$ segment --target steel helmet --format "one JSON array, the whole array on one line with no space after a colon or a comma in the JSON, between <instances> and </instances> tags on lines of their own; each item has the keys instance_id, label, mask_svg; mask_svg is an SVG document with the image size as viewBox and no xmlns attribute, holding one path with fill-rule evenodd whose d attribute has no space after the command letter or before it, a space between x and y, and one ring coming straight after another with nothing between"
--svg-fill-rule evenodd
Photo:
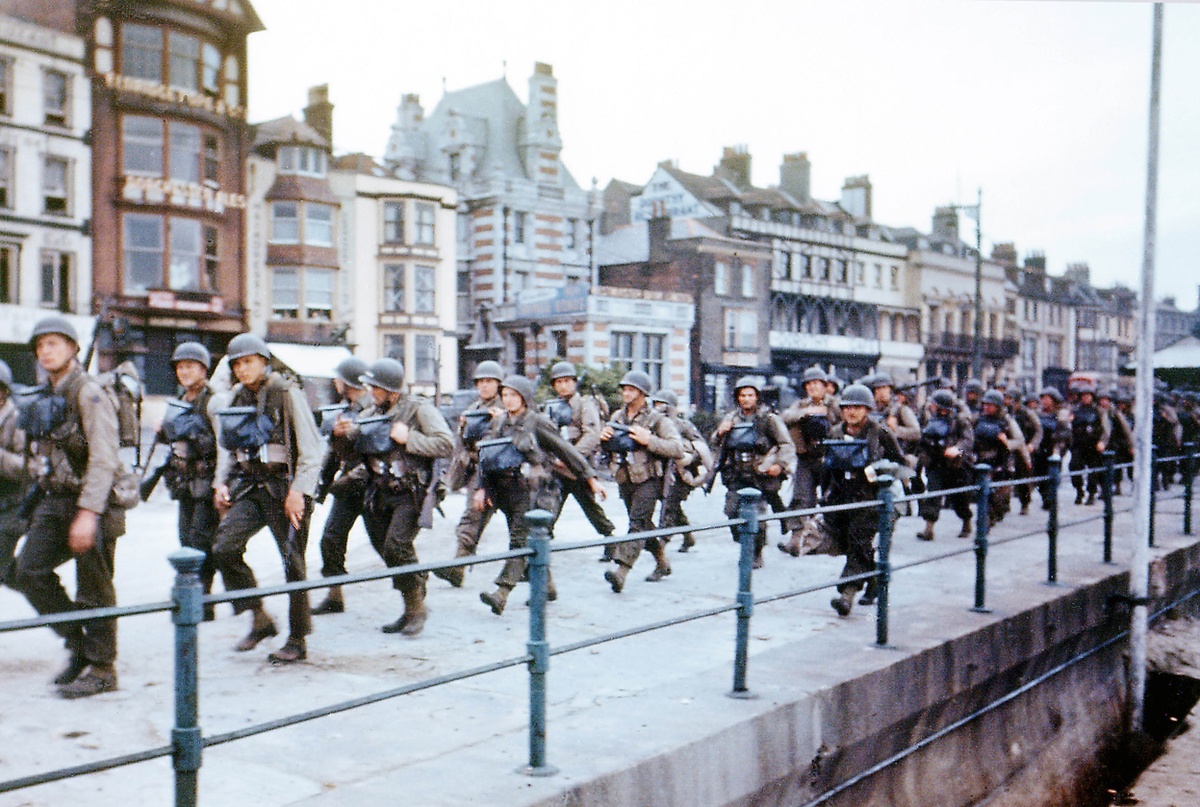
<instances>
[{"instance_id":1,"label":"steel helmet","mask_svg":"<svg viewBox=\"0 0 1200 807\"><path fill-rule=\"evenodd\" d=\"M964 387L964 391L969 392L977 392L982 394L985 389L983 383L979 379L971 378L966 381Z\"/></svg>"},{"instance_id":2,"label":"steel helmet","mask_svg":"<svg viewBox=\"0 0 1200 807\"><path fill-rule=\"evenodd\" d=\"M553 365L550 372L551 380L556 380L562 378L577 378L577 372L575 367L572 363L565 361L560 361Z\"/></svg>"},{"instance_id":3,"label":"steel helmet","mask_svg":"<svg viewBox=\"0 0 1200 807\"><path fill-rule=\"evenodd\" d=\"M12 372L10 366L2 360L0 360L0 386L3 386L7 390L11 389L13 382Z\"/></svg>"},{"instance_id":4,"label":"steel helmet","mask_svg":"<svg viewBox=\"0 0 1200 807\"><path fill-rule=\"evenodd\" d=\"M830 372L826 378L826 383L834 386L835 391L842 389L842 380L834 372Z\"/></svg>"},{"instance_id":5,"label":"steel helmet","mask_svg":"<svg viewBox=\"0 0 1200 807\"><path fill-rule=\"evenodd\" d=\"M956 401L954 396L949 390L939 389L932 394L931 400L934 405L941 409L954 409L956 405Z\"/></svg>"},{"instance_id":6,"label":"steel helmet","mask_svg":"<svg viewBox=\"0 0 1200 807\"><path fill-rule=\"evenodd\" d=\"M535 388L533 382L524 376L513 374L505 378L502 383L502 387L511 389L519 394L522 398L526 407L532 409L535 405Z\"/></svg>"},{"instance_id":7,"label":"steel helmet","mask_svg":"<svg viewBox=\"0 0 1200 807\"><path fill-rule=\"evenodd\" d=\"M1056 387L1048 386L1042 389L1038 397L1049 397L1054 401L1058 403L1063 403L1063 398L1062 394Z\"/></svg>"},{"instance_id":8,"label":"steel helmet","mask_svg":"<svg viewBox=\"0 0 1200 807\"><path fill-rule=\"evenodd\" d=\"M355 356L349 356L338 363L334 371L335 377L349 387L356 389L363 389L363 384L361 378L368 368L367 362Z\"/></svg>"},{"instance_id":9,"label":"steel helmet","mask_svg":"<svg viewBox=\"0 0 1200 807\"><path fill-rule=\"evenodd\" d=\"M667 404L672 410L678 406L678 396L672 391L668 389L661 389L653 396L652 403L662 402Z\"/></svg>"},{"instance_id":10,"label":"steel helmet","mask_svg":"<svg viewBox=\"0 0 1200 807\"><path fill-rule=\"evenodd\" d=\"M207 348L195 341L189 341L179 344L175 349L171 358L171 364L174 366L177 362L186 360L200 363L208 370L211 366L211 355Z\"/></svg>"},{"instance_id":11,"label":"steel helmet","mask_svg":"<svg viewBox=\"0 0 1200 807\"><path fill-rule=\"evenodd\" d=\"M1001 408L1004 406L1004 394L998 390L994 389L989 390L982 396L981 403L994 405Z\"/></svg>"},{"instance_id":12,"label":"steel helmet","mask_svg":"<svg viewBox=\"0 0 1200 807\"><path fill-rule=\"evenodd\" d=\"M802 376L802 384L805 384L810 381L818 380L823 382L827 380L828 376L820 367L819 365L813 365L813 366L805 370Z\"/></svg>"},{"instance_id":13,"label":"steel helmet","mask_svg":"<svg viewBox=\"0 0 1200 807\"><path fill-rule=\"evenodd\" d=\"M251 333L244 333L233 337L228 344L227 355L230 362L251 355L258 355L268 360L271 360L271 353L265 341L260 337Z\"/></svg>"},{"instance_id":14,"label":"steel helmet","mask_svg":"<svg viewBox=\"0 0 1200 807\"><path fill-rule=\"evenodd\" d=\"M744 388L752 388L761 394L763 383L761 377L750 375L739 377L734 385L734 389L735 393Z\"/></svg>"},{"instance_id":15,"label":"steel helmet","mask_svg":"<svg viewBox=\"0 0 1200 807\"><path fill-rule=\"evenodd\" d=\"M58 334L67 338L78 347L79 341L76 329L63 315L52 315L43 318L34 325L30 339L30 346L35 348L38 337L49 334Z\"/></svg>"},{"instance_id":16,"label":"steel helmet","mask_svg":"<svg viewBox=\"0 0 1200 807\"><path fill-rule=\"evenodd\" d=\"M862 384L851 384L842 392L840 403L841 407L852 406L861 406L872 408L875 406L875 401L872 391Z\"/></svg>"},{"instance_id":17,"label":"steel helmet","mask_svg":"<svg viewBox=\"0 0 1200 807\"><path fill-rule=\"evenodd\" d=\"M652 384L650 378L646 373L639 371L629 371L624 374L619 383L619 386L631 386L641 391L648 396L652 394Z\"/></svg>"},{"instance_id":18,"label":"steel helmet","mask_svg":"<svg viewBox=\"0 0 1200 807\"><path fill-rule=\"evenodd\" d=\"M404 378L404 367L398 360L390 358L381 358L372 363L361 377L361 381L366 385L376 387L390 392L397 393L402 391Z\"/></svg>"},{"instance_id":19,"label":"steel helmet","mask_svg":"<svg viewBox=\"0 0 1200 807\"><path fill-rule=\"evenodd\" d=\"M482 379L493 379L497 381L503 381L505 375L503 370L498 362L491 360L486 360L478 364L473 375L473 380L476 381Z\"/></svg>"},{"instance_id":20,"label":"steel helmet","mask_svg":"<svg viewBox=\"0 0 1200 807\"><path fill-rule=\"evenodd\" d=\"M871 380L869 385L871 389L874 389L882 387L894 387L894 383L892 377L887 372L880 372L871 377Z\"/></svg>"}]
</instances>

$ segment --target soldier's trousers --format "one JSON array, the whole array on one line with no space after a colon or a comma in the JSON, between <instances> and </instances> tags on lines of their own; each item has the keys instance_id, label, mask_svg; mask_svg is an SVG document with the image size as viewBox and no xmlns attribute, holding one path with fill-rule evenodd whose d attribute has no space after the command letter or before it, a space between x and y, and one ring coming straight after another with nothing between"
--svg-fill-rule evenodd
<instances>
[{"instance_id":1,"label":"soldier's trousers","mask_svg":"<svg viewBox=\"0 0 1200 807\"><path fill-rule=\"evenodd\" d=\"M473 505L475 494L478 489L473 480L465 487L466 506L456 528L457 552L458 556L470 556L476 554L478 543L484 530L497 509L494 503L485 503L484 510L477 510Z\"/></svg>"},{"instance_id":2,"label":"soldier's trousers","mask_svg":"<svg viewBox=\"0 0 1200 807\"><path fill-rule=\"evenodd\" d=\"M727 486L723 513L728 519L738 518L738 509L739 503L738 490L745 487L759 488L750 481L743 480L739 482L735 480L732 484ZM767 503L764 495L759 506L759 513L760 517L759 526L755 541L755 556L760 555L766 544L766 523L761 518L766 512ZM731 532L734 540L739 542L740 538L737 527L732 527Z\"/></svg>"},{"instance_id":3,"label":"soldier's trousers","mask_svg":"<svg viewBox=\"0 0 1200 807\"><path fill-rule=\"evenodd\" d=\"M1015 494L1023 508L1028 507L1032 500L1032 485L1028 483L1022 483L1014 485L1014 490ZM1015 472L1013 478L1017 480L1029 479L1033 475L1031 465L1026 464L1023 456L1017 456L1015 459Z\"/></svg>"},{"instance_id":4,"label":"soldier's trousers","mask_svg":"<svg viewBox=\"0 0 1200 807\"><path fill-rule=\"evenodd\" d=\"M1068 469L1072 472L1085 471L1085 473L1071 476L1072 484L1078 494L1082 495L1086 484L1086 490L1089 495L1099 495L1103 473L1103 458L1097 451L1084 449L1078 450L1072 448Z\"/></svg>"},{"instance_id":5,"label":"soldier's trousers","mask_svg":"<svg viewBox=\"0 0 1200 807\"><path fill-rule=\"evenodd\" d=\"M1050 472L1052 466L1051 455L1042 453L1033 455L1033 467L1032 472L1035 477L1047 476ZM1038 489L1042 502L1043 509L1049 509L1049 502L1052 490L1052 481L1048 479L1038 483Z\"/></svg>"},{"instance_id":6,"label":"soldier's trousers","mask_svg":"<svg viewBox=\"0 0 1200 807\"><path fill-rule=\"evenodd\" d=\"M540 508L554 514L561 509L561 503L565 496L561 495L559 485L551 479L535 493L519 475L514 474L509 482L489 486L489 497L492 501L492 509L501 511L505 516L509 534L509 549L520 549L527 545L529 529L524 517L531 509ZM520 557L507 560L494 582L497 586L511 589L527 575L528 557Z\"/></svg>"},{"instance_id":7,"label":"soldier's trousers","mask_svg":"<svg viewBox=\"0 0 1200 807\"><path fill-rule=\"evenodd\" d=\"M668 495L663 499L660 513L659 528L681 527L690 526L690 522L682 506L692 491L692 487L683 482L677 475ZM668 543L671 537L663 537L663 543Z\"/></svg>"},{"instance_id":8,"label":"soldier's trousers","mask_svg":"<svg viewBox=\"0 0 1200 807\"><path fill-rule=\"evenodd\" d=\"M363 488L359 487L357 495L350 493L340 495L332 494L332 502L325 521L320 541L320 549L322 561L321 573L324 578L348 574L345 566L349 534L356 520L363 514Z\"/></svg>"},{"instance_id":9,"label":"soldier's trousers","mask_svg":"<svg viewBox=\"0 0 1200 807\"><path fill-rule=\"evenodd\" d=\"M662 486L662 477L653 477L641 483L626 482L618 485L619 494L627 509L629 520L628 533L634 533L656 529L653 519L656 506L661 496ZM614 558L618 563L631 568L644 548L655 551L663 545L659 538L647 538L647 539L622 543L617 545L614 551Z\"/></svg>"},{"instance_id":10,"label":"soldier's trousers","mask_svg":"<svg viewBox=\"0 0 1200 807\"><path fill-rule=\"evenodd\" d=\"M178 500L178 533L181 546L204 552L206 557L201 566L199 574L206 594L211 592L216 570L213 554L214 539L220 520L211 496L194 497L190 496L181 496Z\"/></svg>"},{"instance_id":11,"label":"soldier's trousers","mask_svg":"<svg viewBox=\"0 0 1200 807\"><path fill-rule=\"evenodd\" d=\"M990 492L988 506L989 524L999 523L1010 510L1013 488L1007 485L1002 487L993 487ZM992 472L992 484L1010 481L1013 477L1012 472L1007 469L997 469Z\"/></svg>"},{"instance_id":12,"label":"soldier's trousers","mask_svg":"<svg viewBox=\"0 0 1200 807\"><path fill-rule=\"evenodd\" d=\"M20 493L0 497L0 585L13 585L16 566L15 549L26 529L26 525L19 513L22 497Z\"/></svg>"},{"instance_id":13,"label":"soldier's trousers","mask_svg":"<svg viewBox=\"0 0 1200 807\"><path fill-rule=\"evenodd\" d=\"M380 486L368 485L363 517L371 544L389 568L420 562L413 542L420 530L419 519L423 494L411 489L392 491ZM393 587L403 593L424 588L427 572L398 574L393 579Z\"/></svg>"},{"instance_id":14,"label":"soldier's trousers","mask_svg":"<svg viewBox=\"0 0 1200 807\"><path fill-rule=\"evenodd\" d=\"M825 514L825 526L838 548L847 558L840 575L843 578L874 571L876 567L873 541L878 527L879 515L878 508L868 508L835 512ZM838 585L837 590L841 593L854 594L864 586L865 581L861 580Z\"/></svg>"},{"instance_id":15,"label":"soldier's trousers","mask_svg":"<svg viewBox=\"0 0 1200 807\"><path fill-rule=\"evenodd\" d=\"M217 569L221 574L227 591L257 588L256 577L243 557L249 540L265 527L269 529L278 547L287 583L306 580L305 555L312 509L311 497L305 497L306 509L299 528L293 529L284 510L284 500L272 494L264 484L258 483L237 498L221 519L214 541L213 556ZM289 593L289 627L291 636L301 637L311 633L311 617L307 590ZM232 601L235 613L261 608L262 597L252 596Z\"/></svg>"},{"instance_id":16,"label":"soldier's trousers","mask_svg":"<svg viewBox=\"0 0 1200 807\"><path fill-rule=\"evenodd\" d=\"M813 508L817 503L817 490L820 483L822 467L820 457L810 461L805 454L798 460L793 481L792 497L788 509L792 510ZM797 530L802 528L804 517L794 517L786 520L784 526L785 530Z\"/></svg>"},{"instance_id":17,"label":"soldier's trousers","mask_svg":"<svg viewBox=\"0 0 1200 807\"><path fill-rule=\"evenodd\" d=\"M15 584L39 614L54 614L78 610L117 606L117 601L113 578L116 540L105 536L99 526L93 548L79 555L72 555L68 545L68 530L77 512L76 495L46 494L34 511L24 545L16 564ZM78 623L53 625L52 629L63 638L70 654L84 657L90 664L105 665L113 663L117 656L117 620L112 618ZM55 570L72 559L76 562L76 598L71 600Z\"/></svg>"},{"instance_id":18,"label":"soldier's trousers","mask_svg":"<svg viewBox=\"0 0 1200 807\"><path fill-rule=\"evenodd\" d=\"M573 495L583 512L598 534L605 536L611 536L615 531L615 526L608 517L588 485L586 480L580 479L571 479L559 476L561 495L558 507L554 512L556 522L568 497Z\"/></svg>"},{"instance_id":19,"label":"soldier's trousers","mask_svg":"<svg viewBox=\"0 0 1200 807\"><path fill-rule=\"evenodd\" d=\"M971 493L965 492L941 496L932 496L918 501L918 515L926 521L937 522L945 500L961 520L968 521L971 517ZM928 493L964 486L972 483L967 470L935 465L926 468L926 485Z\"/></svg>"}]
</instances>

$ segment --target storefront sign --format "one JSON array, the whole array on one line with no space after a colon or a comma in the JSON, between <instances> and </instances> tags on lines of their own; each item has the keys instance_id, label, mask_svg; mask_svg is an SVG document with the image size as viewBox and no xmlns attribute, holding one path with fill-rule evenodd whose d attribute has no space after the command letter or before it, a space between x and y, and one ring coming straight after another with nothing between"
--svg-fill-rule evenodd
<instances>
[{"instance_id":1,"label":"storefront sign","mask_svg":"<svg viewBox=\"0 0 1200 807\"><path fill-rule=\"evenodd\" d=\"M217 190L199 184L155 177L125 176L122 196L127 201L141 201L159 204L166 203L187 207L202 208L211 212L221 213L227 208L245 209L246 205L246 195Z\"/></svg>"},{"instance_id":2,"label":"storefront sign","mask_svg":"<svg viewBox=\"0 0 1200 807\"><path fill-rule=\"evenodd\" d=\"M104 75L106 85L111 89L133 93L161 101L187 106L217 114L241 119L245 118L245 108L238 106L229 106L221 99L201 93L188 91L178 88L170 87L147 80L120 75L114 72L109 72Z\"/></svg>"},{"instance_id":3,"label":"storefront sign","mask_svg":"<svg viewBox=\"0 0 1200 807\"><path fill-rule=\"evenodd\" d=\"M149 292L147 302L148 307L186 312L209 313L223 313L224 309L223 298L219 296L214 296L207 300L197 300L179 299L171 290L155 290Z\"/></svg>"}]
</instances>

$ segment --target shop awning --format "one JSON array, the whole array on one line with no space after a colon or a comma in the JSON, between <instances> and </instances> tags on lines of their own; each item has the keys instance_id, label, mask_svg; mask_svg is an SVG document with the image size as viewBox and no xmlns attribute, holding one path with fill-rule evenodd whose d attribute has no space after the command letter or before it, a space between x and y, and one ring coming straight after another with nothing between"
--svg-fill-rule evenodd
<instances>
[{"instance_id":1,"label":"shop awning","mask_svg":"<svg viewBox=\"0 0 1200 807\"><path fill-rule=\"evenodd\" d=\"M351 351L343 346L312 345L288 343L267 343L274 358L302 378L319 378L332 379L337 365L343 360L351 356Z\"/></svg>"}]
</instances>

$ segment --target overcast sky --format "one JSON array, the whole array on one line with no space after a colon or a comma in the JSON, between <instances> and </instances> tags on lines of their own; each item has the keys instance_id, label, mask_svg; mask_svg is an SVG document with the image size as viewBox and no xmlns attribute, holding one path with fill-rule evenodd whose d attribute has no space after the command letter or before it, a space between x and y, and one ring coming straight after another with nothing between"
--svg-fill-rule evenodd
<instances>
[{"instance_id":1,"label":"overcast sky","mask_svg":"<svg viewBox=\"0 0 1200 807\"><path fill-rule=\"evenodd\" d=\"M752 155L755 185L777 184L781 154L805 150L813 165L813 195L837 200L845 177L868 173L874 187L874 218L887 224L928 229L934 206L953 202L972 203L982 187L984 252L995 242L1015 242L1020 256L1043 250L1053 274L1074 262L1089 262L1094 283L1139 285L1143 243L1152 6L1146 2L952 1L662 0L459 0L449 3L384 0L252 0L267 29L249 38L250 119L257 122L302 110L308 86L328 82L334 105L334 150L382 155L401 94L417 93L429 113L446 89L454 90L505 76L523 101L534 61L548 62L558 79L563 161L583 187L618 178L644 184L660 160L674 159L683 170L707 175L727 145L745 144ZM1200 4L1168 3L1165 24L1156 297L1175 293L1184 309L1196 308L1200 261ZM963 218L964 238L973 240L973 223Z\"/></svg>"}]
</instances>

